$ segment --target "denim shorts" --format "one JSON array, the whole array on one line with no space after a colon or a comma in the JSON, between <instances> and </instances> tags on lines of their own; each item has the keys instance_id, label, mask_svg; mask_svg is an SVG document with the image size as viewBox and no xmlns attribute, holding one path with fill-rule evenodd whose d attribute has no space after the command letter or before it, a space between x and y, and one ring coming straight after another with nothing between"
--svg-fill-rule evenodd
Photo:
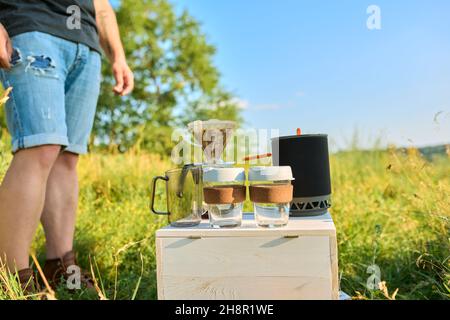
<instances>
[{"instance_id":1,"label":"denim shorts","mask_svg":"<svg viewBox=\"0 0 450 320\"><path fill-rule=\"evenodd\" d=\"M65 151L80 154L86 153L90 134L92 130L100 88L101 76L101 57L99 53L82 44L69 41L41 32L28 32L16 36L11 39L14 50L11 60L11 70L0 69L0 75L2 83L5 88L12 87L10 98L5 106L8 129L12 137L12 151L43 145L62 145Z\"/></svg>"}]
</instances>

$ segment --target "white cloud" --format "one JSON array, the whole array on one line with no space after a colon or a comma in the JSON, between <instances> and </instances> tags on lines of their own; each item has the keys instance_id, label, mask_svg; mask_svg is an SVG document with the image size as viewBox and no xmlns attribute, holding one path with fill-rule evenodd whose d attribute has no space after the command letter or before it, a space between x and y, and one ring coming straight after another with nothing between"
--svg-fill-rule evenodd
<instances>
[{"instance_id":1,"label":"white cloud","mask_svg":"<svg viewBox=\"0 0 450 320\"><path fill-rule=\"evenodd\" d=\"M262 104L253 106L252 107L251 109L256 110L278 110L282 108L282 105L278 104Z\"/></svg>"},{"instance_id":2,"label":"white cloud","mask_svg":"<svg viewBox=\"0 0 450 320\"><path fill-rule=\"evenodd\" d=\"M233 98L231 101L232 103L237 105L239 109L245 110L246 109L249 107L249 102L246 100L241 99L237 98Z\"/></svg>"}]
</instances>

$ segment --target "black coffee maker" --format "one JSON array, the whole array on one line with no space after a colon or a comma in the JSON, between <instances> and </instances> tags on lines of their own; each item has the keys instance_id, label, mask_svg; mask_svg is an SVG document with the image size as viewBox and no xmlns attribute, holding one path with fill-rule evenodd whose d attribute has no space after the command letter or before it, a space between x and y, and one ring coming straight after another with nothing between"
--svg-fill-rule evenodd
<instances>
[{"instance_id":1,"label":"black coffee maker","mask_svg":"<svg viewBox=\"0 0 450 320\"><path fill-rule=\"evenodd\" d=\"M331 206L331 186L329 156L328 143L328 136L324 134L307 134L301 135L280 137L272 139L273 164L276 166L291 166L295 180L293 181L294 187L294 197L291 206L291 216L312 216L325 214Z\"/></svg>"}]
</instances>

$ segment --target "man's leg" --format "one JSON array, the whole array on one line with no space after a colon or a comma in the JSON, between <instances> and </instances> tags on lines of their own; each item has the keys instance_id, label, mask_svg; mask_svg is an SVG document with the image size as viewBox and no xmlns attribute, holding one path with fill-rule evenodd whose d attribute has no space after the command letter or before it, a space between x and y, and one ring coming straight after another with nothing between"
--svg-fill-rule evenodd
<instances>
[{"instance_id":1,"label":"man's leg","mask_svg":"<svg viewBox=\"0 0 450 320\"><path fill-rule=\"evenodd\" d=\"M29 267L29 251L35 232L37 228L44 204L47 180L52 167L60 151L60 146L52 145L46 145L18 151L14 156L11 164L0 187L0 258L2 259L6 256L6 264L11 271L25 269Z\"/></svg>"},{"instance_id":2,"label":"man's leg","mask_svg":"<svg viewBox=\"0 0 450 320\"><path fill-rule=\"evenodd\" d=\"M78 184L77 169L78 155L69 152L65 152L60 154L52 168L47 183L47 189L44 208L41 220L44 228L46 239L46 254L48 260L60 258L73 249L73 242L75 226L77 205L78 203Z\"/></svg>"},{"instance_id":3,"label":"man's leg","mask_svg":"<svg viewBox=\"0 0 450 320\"><path fill-rule=\"evenodd\" d=\"M78 200L78 181L76 168L79 155L87 153L87 146L92 128L100 86L101 56L85 46L79 46L74 64L68 67L71 71L67 74L65 88L65 111L67 130L69 141L65 152L59 156L53 168L48 181L46 202L41 220L45 231L47 242L47 260L62 259L65 254L72 250Z\"/></svg>"}]
</instances>

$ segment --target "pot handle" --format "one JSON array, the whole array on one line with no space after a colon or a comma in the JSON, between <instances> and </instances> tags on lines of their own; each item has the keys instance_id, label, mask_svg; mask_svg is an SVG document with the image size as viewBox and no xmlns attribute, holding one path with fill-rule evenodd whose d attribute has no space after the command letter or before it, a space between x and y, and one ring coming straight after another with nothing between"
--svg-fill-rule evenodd
<instances>
[{"instance_id":1,"label":"pot handle","mask_svg":"<svg viewBox=\"0 0 450 320\"><path fill-rule=\"evenodd\" d=\"M166 184L169 179L169 178L165 176L156 176L158 177L154 177L152 183L152 191L150 205L150 209L154 214L161 215L169 215L169 212L162 212L155 210L154 206L156 190L157 181L160 180L162 180L166 182Z\"/></svg>"}]
</instances>

